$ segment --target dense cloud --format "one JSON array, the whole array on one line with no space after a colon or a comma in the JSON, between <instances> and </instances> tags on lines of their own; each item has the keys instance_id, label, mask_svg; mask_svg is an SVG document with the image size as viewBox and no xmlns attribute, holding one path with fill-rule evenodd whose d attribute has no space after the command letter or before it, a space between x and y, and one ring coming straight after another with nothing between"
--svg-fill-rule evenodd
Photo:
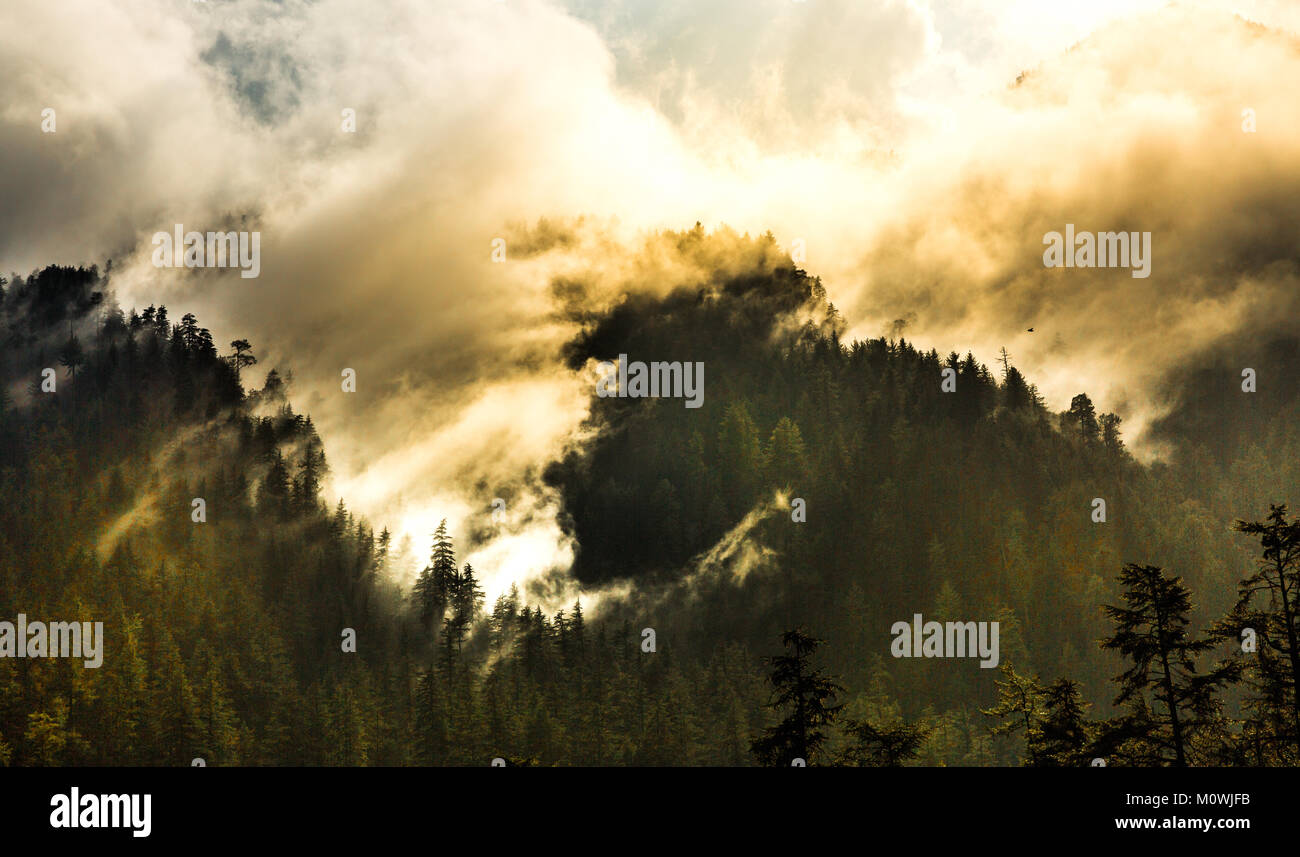
<instances>
[{"instance_id":1,"label":"dense cloud","mask_svg":"<svg viewBox=\"0 0 1300 857\"><path fill-rule=\"evenodd\" d=\"M865 286L850 305L849 317L891 319L911 312L920 339L941 349L971 347L986 355L1004 345L1057 405L1083 389L1141 422L1164 403L1152 396L1158 378L1209 346L1224 349L1295 331L1298 302L1296 227L1300 215L1300 124L1279 81L1300 74L1300 52L1294 39L1232 18L1170 10L1105 28L984 106L987 134L968 140L965 150L905 184L911 199L896 221L879 232L861 263ZM1044 268L1044 234L1064 231L1068 223L1079 231L1150 231L1154 250L1149 278L1134 277L1129 269ZM1243 131L1246 109L1253 110L1257 132Z\"/></svg>"},{"instance_id":2,"label":"dense cloud","mask_svg":"<svg viewBox=\"0 0 1300 857\"><path fill-rule=\"evenodd\" d=\"M1217 12L1183 7L1123 17L1162 4L1099 4L1077 15L1013 2L978 13L946 2L648 4L423 2L226 2L146 4L23 0L0 11L0 77L7 85L0 121L0 268L24 272L44 263L114 262L112 283L121 301L195 312L221 342L251 338L262 368L292 369L296 403L313 414L333 460L333 492L416 541L417 556L441 516L469 534L490 587L563 569L573 550L554 523L555 504L536 474L577 436L591 386L561 359L584 319L630 292L663 295L729 261L684 258L651 234L700 222L807 244L807 262L859 336L894 332L941 350L973 348L987 360L1001 344L1059 408L1082 388L1139 427L1155 407L1163 375L1201 351L1294 325L1300 132L1286 86L1300 71L1294 40ZM262 276L154 269L148 238L174 224L262 230ZM1126 271L1044 270L1041 236L1072 221L1082 230L1150 230L1156 252L1151 278L1134 280ZM1269 24L1297 25L1285 4L1247 4ZM488 527L491 501L507 500L506 521ZM357 393L340 393L341 369L357 370ZM43 108L57 110L57 133L40 132ZM1258 133L1241 132L1243 108L1256 110ZM343 109L356 110L356 133L341 131ZM505 263L492 261L494 238L505 239Z\"/></svg>"}]
</instances>

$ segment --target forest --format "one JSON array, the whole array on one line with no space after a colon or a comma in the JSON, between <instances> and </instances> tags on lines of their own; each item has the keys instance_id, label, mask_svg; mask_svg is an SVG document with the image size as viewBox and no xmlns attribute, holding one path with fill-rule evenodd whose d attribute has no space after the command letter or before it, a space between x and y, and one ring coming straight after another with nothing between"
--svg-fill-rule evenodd
<instances>
[{"instance_id":1,"label":"forest","mask_svg":"<svg viewBox=\"0 0 1300 857\"><path fill-rule=\"evenodd\" d=\"M1295 765L1300 759L1300 522L1287 511L1300 476L1300 384L1289 373L1300 353L1297 340L1252 343L1251 365L1273 383L1243 394L1236 362L1215 353L1167 379L1168 408L1150 431L1169 451L1146 464L1127 449L1120 415L1099 412L1084 390L1056 413L1004 350L996 359L920 350L900 335L843 342L846 324L817 278L772 253L772 237L708 236L698 227L672 235L682 255L707 259L723 240L747 261L659 296L629 295L607 312L573 316L580 329L560 357L573 372L620 355L708 364L702 408L664 400L591 396L588 442L545 467L545 483L563 499L562 526L579 547L572 574L586 592L607 593L590 617L581 601L544 611L542 593L517 587L486 604L481 579L445 523L430 535L428 560L406 569L387 530L323 493L330 467L311 417L293 410L291 380L272 369L258 389L244 386L258 349L244 339L222 348L191 313L173 321L166 307L119 308L107 272L56 266L0 281L0 619L26 615L104 621L107 644L102 668L64 659L0 659L0 765L471 765L782 765L1092 765ZM891 658L889 627L913 616L1000 623L1001 667L987 671L971 660ZM204 498L205 519L195 522L192 499Z\"/></svg>"}]
</instances>

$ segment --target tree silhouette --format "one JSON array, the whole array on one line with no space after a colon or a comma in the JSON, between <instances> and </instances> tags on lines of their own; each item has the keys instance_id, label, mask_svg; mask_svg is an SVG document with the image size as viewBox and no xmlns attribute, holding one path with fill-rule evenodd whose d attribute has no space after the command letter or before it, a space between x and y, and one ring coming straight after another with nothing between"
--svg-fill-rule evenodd
<instances>
[{"instance_id":1,"label":"tree silhouette","mask_svg":"<svg viewBox=\"0 0 1300 857\"><path fill-rule=\"evenodd\" d=\"M1045 766L1073 767L1087 764L1089 757L1089 725L1084 715L1084 704L1081 699L1078 682L1065 678L1059 678L1048 687L1044 694L1045 715L1041 725L1041 748L1039 756Z\"/></svg>"},{"instance_id":2,"label":"tree silhouette","mask_svg":"<svg viewBox=\"0 0 1300 857\"><path fill-rule=\"evenodd\" d=\"M845 731L855 740L841 755L841 763L849 766L866 767L901 767L904 762L915 758L932 729L919 724L900 723L887 727L874 725L870 722L845 718Z\"/></svg>"},{"instance_id":3,"label":"tree silhouette","mask_svg":"<svg viewBox=\"0 0 1300 857\"><path fill-rule=\"evenodd\" d=\"M992 734L997 735L1019 732L1023 733L1026 754L1024 764L1028 766L1037 766L1042 752L1042 725L1045 715L1044 708L1046 691L1036 677L1019 675L1009 662L998 667L1004 678L993 682L998 693L998 702L993 708L980 711L986 716L998 718L999 722L992 727Z\"/></svg>"},{"instance_id":4,"label":"tree silhouette","mask_svg":"<svg viewBox=\"0 0 1300 857\"><path fill-rule=\"evenodd\" d=\"M58 357L60 364L66 368L71 378L75 380L77 371L86 361L85 351L80 341L70 329L69 338L60 351Z\"/></svg>"},{"instance_id":5,"label":"tree silhouette","mask_svg":"<svg viewBox=\"0 0 1300 857\"><path fill-rule=\"evenodd\" d=\"M252 345L245 339L239 339L231 342L233 353L226 359L235 370L237 378L241 377L242 368L257 364L257 359L251 352Z\"/></svg>"},{"instance_id":6,"label":"tree silhouette","mask_svg":"<svg viewBox=\"0 0 1300 857\"><path fill-rule=\"evenodd\" d=\"M455 556L452 540L448 533L446 520L442 519L434 534L430 563L420 574L414 588L413 595L422 620L427 628L434 629L443 621L446 608L454 592L458 579Z\"/></svg>"},{"instance_id":7,"label":"tree silhouette","mask_svg":"<svg viewBox=\"0 0 1300 857\"><path fill-rule=\"evenodd\" d=\"M1105 413L1100 416L1101 438L1103 445L1112 452L1119 452L1123 447L1123 442L1120 437L1119 425L1123 422L1120 417L1112 413Z\"/></svg>"},{"instance_id":8,"label":"tree silhouette","mask_svg":"<svg viewBox=\"0 0 1300 857\"><path fill-rule=\"evenodd\" d=\"M1145 709L1145 695L1148 690L1163 707L1163 713L1153 712L1145 735L1140 736L1155 749L1157 760L1172 752L1174 766L1182 767L1188 765L1188 746L1192 731L1204 724L1204 714L1217 687L1234 679L1240 668L1224 663L1204 674L1196 673L1195 656L1215 646L1213 639L1196 640L1189 636L1190 593L1179 577L1166 575L1160 567L1127 563L1119 576L1125 607L1107 605L1103 609L1115 625L1115 633L1103 641L1102 648L1118 651L1133 663L1116 680L1121 687L1115 704L1134 703Z\"/></svg>"},{"instance_id":9,"label":"tree silhouette","mask_svg":"<svg viewBox=\"0 0 1300 857\"><path fill-rule=\"evenodd\" d=\"M1215 626L1218 638L1240 645L1247 628L1254 634L1256 650L1248 656L1246 673L1252 693L1247 706L1254 712L1247 730L1266 746L1271 759L1293 764L1300 760L1300 699L1296 696L1300 681L1300 569L1300 519L1287 520L1287 505L1271 505L1269 517L1263 522L1236 521L1234 530L1259 537L1262 551L1255 571L1239 582L1238 600L1227 617Z\"/></svg>"},{"instance_id":10,"label":"tree silhouette","mask_svg":"<svg viewBox=\"0 0 1300 857\"><path fill-rule=\"evenodd\" d=\"M801 627L784 632L782 638L787 654L770 657L771 670L768 679L774 690L768 706L775 710L788 712L779 723L764 730L762 736L751 743L751 752L763 766L790 766L795 759L803 759L806 765L815 765L822 755L822 748L827 738L826 728L833 723L842 705L832 703L836 695L844 688L813 665L813 656L824 641L811 636Z\"/></svg>"},{"instance_id":11,"label":"tree silhouette","mask_svg":"<svg viewBox=\"0 0 1300 857\"><path fill-rule=\"evenodd\" d=\"M1095 408L1089 396L1084 393L1080 393L1072 398L1070 407L1067 413L1068 418L1079 427L1080 438L1085 442L1097 441L1099 429Z\"/></svg>"}]
</instances>

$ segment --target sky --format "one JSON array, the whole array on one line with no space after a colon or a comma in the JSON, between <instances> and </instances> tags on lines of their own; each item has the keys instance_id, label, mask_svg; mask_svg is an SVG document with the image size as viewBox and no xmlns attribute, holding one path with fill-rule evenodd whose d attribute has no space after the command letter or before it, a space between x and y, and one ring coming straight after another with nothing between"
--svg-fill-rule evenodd
<instances>
[{"instance_id":1,"label":"sky","mask_svg":"<svg viewBox=\"0 0 1300 857\"><path fill-rule=\"evenodd\" d=\"M1166 406L1155 394L1162 376L1200 351L1283 332L1296 319L1295 225L1300 219L1300 123L1289 81L1300 80L1300 6L1286 2L925 2L921 0L728 0L708 1L340 0L8 0L0 11L0 270L25 273L48 263L113 265L112 286L124 307L166 303L174 319L193 311L221 344L247 337L262 369L292 372L292 399L316 421L333 468L327 490L425 555L438 519L462 535L492 597L512 581L560 579L573 550L555 522L558 504L537 478L546 462L581 441L591 379L563 368L558 349L576 330L557 307L553 283L576 273L600 283L606 302L629 290L666 290L699 272L651 251L655 230L726 226L806 247L805 268L820 277L857 338L899 332L922 347L973 352L990 364L1002 346L1057 410L1086 389L1102 411L1118 411L1139 456L1159 455L1141 431ZM1080 231L1151 231L1153 274L1142 280L1123 270L1044 269L1042 235L1072 222ZM188 230L259 229L261 274L153 267L150 236L180 223ZM342 369L356 370L356 393L341 392ZM41 130L44 109L55 110L55 132ZM504 261L493 261L494 239L504 240Z\"/></svg>"}]
</instances>

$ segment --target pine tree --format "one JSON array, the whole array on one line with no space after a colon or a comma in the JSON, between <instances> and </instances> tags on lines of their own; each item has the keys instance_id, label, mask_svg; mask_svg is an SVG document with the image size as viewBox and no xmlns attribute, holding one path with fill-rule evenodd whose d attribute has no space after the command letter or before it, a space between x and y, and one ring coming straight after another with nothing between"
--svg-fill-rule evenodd
<instances>
[{"instance_id":1,"label":"pine tree","mask_svg":"<svg viewBox=\"0 0 1300 857\"><path fill-rule=\"evenodd\" d=\"M1234 530L1259 537L1262 551L1255 571L1239 582L1238 600L1228 616L1215 626L1217 638L1241 646L1245 637L1253 635L1255 650L1247 655L1246 678L1251 691L1247 704L1252 713L1247 729L1254 739L1267 746L1268 756L1275 763L1294 764L1300 761L1300 698L1296 695L1300 684L1300 519L1287 520L1287 505L1271 505L1269 517L1263 522L1236 521Z\"/></svg>"},{"instance_id":2,"label":"pine tree","mask_svg":"<svg viewBox=\"0 0 1300 857\"><path fill-rule=\"evenodd\" d=\"M319 502L320 483L326 472L326 467L323 454L319 449L319 443L313 438L308 438L299 467L299 477L296 481L298 488L296 499L297 509L303 513L313 513L318 510Z\"/></svg>"},{"instance_id":3,"label":"pine tree","mask_svg":"<svg viewBox=\"0 0 1300 857\"><path fill-rule=\"evenodd\" d=\"M1036 403L1034 395L1018 368L1014 366L1008 366L1004 380L1004 403L1010 409L1014 410L1031 406Z\"/></svg>"},{"instance_id":4,"label":"pine tree","mask_svg":"<svg viewBox=\"0 0 1300 857\"><path fill-rule=\"evenodd\" d=\"M1083 392L1073 397L1067 415L1072 422L1078 425L1079 436L1086 444L1097 440L1099 429L1095 408L1089 396Z\"/></svg>"},{"instance_id":5,"label":"pine tree","mask_svg":"<svg viewBox=\"0 0 1300 857\"><path fill-rule=\"evenodd\" d=\"M279 449L274 449L271 456L271 464L259 488L258 497L258 506L260 511L274 514L281 517L287 517L290 508L291 498L288 469Z\"/></svg>"},{"instance_id":6,"label":"pine tree","mask_svg":"<svg viewBox=\"0 0 1300 857\"><path fill-rule=\"evenodd\" d=\"M586 626L580 598L573 604L570 628L573 644L573 660L581 664L586 657Z\"/></svg>"},{"instance_id":7,"label":"pine tree","mask_svg":"<svg viewBox=\"0 0 1300 857\"><path fill-rule=\"evenodd\" d=\"M257 364L257 359L251 352L252 345L245 339L239 339L231 342L232 353L227 359L236 372L237 379L241 377L243 368Z\"/></svg>"},{"instance_id":8,"label":"pine tree","mask_svg":"<svg viewBox=\"0 0 1300 857\"><path fill-rule=\"evenodd\" d=\"M768 483L778 486L794 486L805 477L806 459L805 445L797 424L787 417L782 417L777 423L770 436L765 453Z\"/></svg>"},{"instance_id":9,"label":"pine tree","mask_svg":"<svg viewBox=\"0 0 1300 857\"><path fill-rule=\"evenodd\" d=\"M842 705L833 703L834 697L844 688L813 665L813 657L824 641L814 638L800 627L783 633L782 642L788 653L767 658L772 668L768 677L773 694L767 707L788 712L779 723L764 730L762 735L751 743L751 751L762 766L790 766L795 759L802 759L806 765L813 766L823 757L822 748L828 737L826 730L834 721Z\"/></svg>"},{"instance_id":10,"label":"pine tree","mask_svg":"<svg viewBox=\"0 0 1300 857\"><path fill-rule=\"evenodd\" d=\"M457 580L457 566L451 537L447 531L446 520L442 519L434 535L434 542L431 557L431 568L438 599L445 602L449 599Z\"/></svg>"},{"instance_id":11,"label":"pine tree","mask_svg":"<svg viewBox=\"0 0 1300 857\"><path fill-rule=\"evenodd\" d=\"M1124 444L1120 437L1119 427L1123 420L1118 415L1111 413L1105 413L1100 416L1101 440L1106 449L1113 453L1117 453L1123 449Z\"/></svg>"},{"instance_id":12,"label":"pine tree","mask_svg":"<svg viewBox=\"0 0 1300 857\"><path fill-rule=\"evenodd\" d=\"M447 532L446 520L442 519L434 534L430 563L421 573L414 588L413 596L422 621L426 627L431 630L441 623L458 578L455 556L451 538Z\"/></svg>"},{"instance_id":13,"label":"pine tree","mask_svg":"<svg viewBox=\"0 0 1300 857\"><path fill-rule=\"evenodd\" d=\"M1070 767L1082 766L1088 764L1089 755L1088 750L1089 732L1080 695L1078 682L1065 678L1060 678L1051 684L1044 692L1045 715L1041 724L1041 744L1040 757L1044 765Z\"/></svg>"},{"instance_id":14,"label":"pine tree","mask_svg":"<svg viewBox=\"0 0 1300 857\"><path fill-rule=\"evenodd\" d=\"M849 766L864 767L901 767L903 763L916 757L931 731L922 724L899 723L889 726L880 726L867 721L846 718L845 730L854 742L841 754L841 763Z\"/></svg>"},{"instance_id":15,"label":"pine tree","mask_svg":"<svg viewBox=\"0 0 1300 857\"><path fill-rule=\"evenodd\" d=\"M1233 680L1240 669L1232 664L1221 664L1204 674L1196 672L1195 657L1215 646L1212 639L1195 640L1189 636L1190 593L1179 577L1166 575L1159 567L1128 563L1119 576L1125 607L1107 605L1104 610L1115 626L1115 632L1101 643L1103 648L1118 651L1133 663L1116 679L1121 689L1115 701L1116 705L1144 701L1148 690L1164 709L1154 713L1152 729L1143 737L1155 750L1155 756L1181 767L1188 765L1188 745L1195 731L1206 724L1195 712L1202 710L1219 687Z\"/></svg>"},{"instance_id":16,"label":"pine tree","mask_svg":"<svg viewBox=\"0 0 1300 857\"><path fill-rule=\"evenodd\" d=\"M60 364L66 368L69 375L74 381L78 370L87 360L86 353L79 339L70 330L69 338L60 351L58 359Z\"/></svg>"},{"instance_id":17,"label":"pine tree","mask_svg":"<svg viewBox=\"0 0 1300 857\"><path fill-rule=\"evenodd\" d=\"M477 620L483 605L484 593L475 575L472 565L467 563L456 583L454 593L453 606L458 618L459 616L468 628Z\"/></svg>"},{"instance_id":18,"label":"pine tree","mask_svg":"<svg viewBox=\"0 0 1300 857\"><path fill-rule=\"evenodd\" d=\"M998 668L1004 678L993 681L998 694L998 702L993 708L980 711L986 716L997 718L999 722L993 726L992 733L996 735L1022 733L1025 745L1025 766L1038 766L1042 756L1042 734L1045 709L1046 691L1035 676L1023 676L1017 673L1011 664L1005 663Z\"/></svg>"}]
</instances>

